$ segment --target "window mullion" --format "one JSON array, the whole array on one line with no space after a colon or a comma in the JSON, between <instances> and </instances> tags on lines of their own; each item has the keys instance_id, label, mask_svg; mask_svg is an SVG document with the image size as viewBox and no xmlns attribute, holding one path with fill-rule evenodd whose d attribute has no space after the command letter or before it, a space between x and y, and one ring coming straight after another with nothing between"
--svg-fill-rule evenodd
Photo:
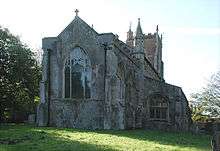
<instances>
[{"instance_id":1,"label":"window mullion","mask_svg":"<svg viewBox=\"0 0 220 151\"><path fill-rule=\"evenodd\" d=\"M153 108L154 114L154 118L156 118L156 108Z\"/></svg>"}]
</instances>

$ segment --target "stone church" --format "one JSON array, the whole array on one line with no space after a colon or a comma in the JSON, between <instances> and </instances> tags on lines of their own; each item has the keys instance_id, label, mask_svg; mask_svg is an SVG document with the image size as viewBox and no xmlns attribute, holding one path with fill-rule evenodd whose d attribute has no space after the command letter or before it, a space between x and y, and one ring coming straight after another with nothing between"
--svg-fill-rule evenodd
<instances>
[{"instance_id":1,"label":"stone church","mask_svg":"<svg viewBox=\"0 0 220 151\"><path fill-rule=\"evenodd\" d=\"M76 15L73 21L56 37L48 37L42 39L43 57L42 66L43 64L42 80L40 84L40 94L41 100L37 110L37 124L40 126L48 126L67 127L87 129L138 129L136 128L185 131L189 130L191 122L191 118L187 100L181 88L170 84L166 83L163 76L164 65L162 59L162 37L158 33L158 26L155 33L143 34L139 18L135 34L129 29L126 42L119 40L117 35L110 33L98 33L90 26L78 16L78 11L76 11Z\"/></svg>"}]
</instances>

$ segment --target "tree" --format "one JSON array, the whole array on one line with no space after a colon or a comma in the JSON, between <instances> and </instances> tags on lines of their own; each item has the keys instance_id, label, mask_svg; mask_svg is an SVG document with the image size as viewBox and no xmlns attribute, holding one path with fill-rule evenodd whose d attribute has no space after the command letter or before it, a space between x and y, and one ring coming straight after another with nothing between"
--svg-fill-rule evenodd
<instances>
[{"instance_id":1,"label":"tree","mask_svg":"<svg viewBox=\"0 0 220 151\"><path fill-rule=\"evenodd\" d=\"M192 100L193 116L194 120L197 119L197 120L201 118L198 117L203 117L204 119L204 116L210 118L220 118L220 71L217 72L217 73L213 75L207 85L200 93L192 94Z\"/></svg>"},{"instance_id":2,"label":"tree","mask_svg":"<svg viewBox=\"0 0 220 151\"><path fill-rule=\"evenodd\" d=\"M21 121L25 119L29 113L35 112L36 104L34 101L39 94L40 67L36 60L33 51L25 45L20 41L19 37L13 35L6 29L0 27L0 121L9 120L14 122L17 121Z\"/></svg>"},{"instance_id":3,"label":"tree","mask_svg":"<svg viewBox=\"0 0 220 151\"><path fill-rule=\"evenodd\" d=\"M209 112L212 117L215 117L220 118L220 71L218 72L212 76L212 77L206 89L205 88L204 97L205 95L204 99L207 103L205 107L206 111Z\"/></svg>"}]
</instances>

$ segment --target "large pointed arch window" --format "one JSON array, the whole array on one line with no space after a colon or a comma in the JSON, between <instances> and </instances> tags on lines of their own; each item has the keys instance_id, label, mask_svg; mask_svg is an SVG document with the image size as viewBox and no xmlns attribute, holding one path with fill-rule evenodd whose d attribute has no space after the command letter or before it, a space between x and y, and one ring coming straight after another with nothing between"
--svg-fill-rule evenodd
<instances>
[{"instance_id":1,"label":"large pointed arch window","mask_svg":"<svg viewBox=\"0 0 220 151\"><path fill-rule=\"evenodd\" d=\"M77 47L70 51L70 57L66 60L65 64L64 75L64 94L65 98L90 98L91 84L91 64L88 55L79 47Z\"/></svg>"}]
</instances>

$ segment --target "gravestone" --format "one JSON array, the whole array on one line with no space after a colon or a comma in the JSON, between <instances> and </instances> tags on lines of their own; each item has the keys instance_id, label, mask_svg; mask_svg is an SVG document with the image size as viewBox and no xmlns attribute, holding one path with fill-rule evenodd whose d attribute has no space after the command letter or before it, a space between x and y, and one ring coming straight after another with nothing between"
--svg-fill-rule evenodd
<instances>
[{"instance_id":1,"label":"gravestone","mask_svg":"<svg viewBox=\"0 0 220 151\"><path fill-rule=\"evenodd\" d=\"M215 151L220 151L220 131L216 131L213 136L212 141L212 150Z\"/></svg>"},{"instance_id":2,"label":"gravestone","mask_svg":"<svg viewBox=\"0 0 220 151\"><path fill-rule=\"evenodd\" d=\"M35 119L36 115L34 114L30 114L28 117L28 123L30 124L34 124L35 123Z\"/></svg>"},{"instance_id":3,"label":"gravestone","mask_svg":"<svg viewBox=\"0 0 220 151\"><path fill-rule=\"evenodd\" d=\"M215 123L213 126L213 130L214 132L212 140L212 150L215 151L220 151L220 123Z\"/></svg>"}]
</instances>

